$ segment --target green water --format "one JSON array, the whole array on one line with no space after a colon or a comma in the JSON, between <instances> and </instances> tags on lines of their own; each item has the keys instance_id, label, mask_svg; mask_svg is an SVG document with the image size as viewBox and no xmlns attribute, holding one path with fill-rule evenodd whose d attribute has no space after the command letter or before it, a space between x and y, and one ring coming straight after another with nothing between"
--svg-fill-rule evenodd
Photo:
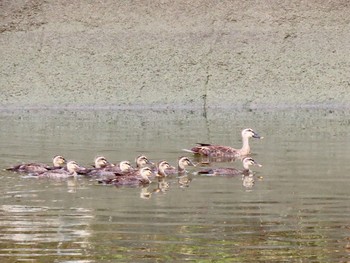
<instances>
[{"instance_id":1,"label":"green water","mask_svg":"<svg viewBox=\"0 0 350 263\"><path fill-rule=\"evenodd\" d=\"M206 114L196 111L56 111L0 112L0 164L2 169L17 163L34 161L50 163L52 156L59 154L84 166L90 166L97 155L103 155L112 162L127 160L133 161L136 156L142 153L154 162L165 159L175 166L178 156L187 154L180 149L189 148L197 142L208 142L241 147L240 130L250 127L266 138L262 140L251 140L253 158L264 166L252 168L256 172L255 183L251 188L243 186L241 177L214 177L200 176L193 174L198 168L190 168L186 184L179 184L179 178L167 178L168 187L162 188L155 181L148 188L118 188L111 186L99 186L95 181L84 178L62 181L32 179L6 171L0 171L2 182L0 186L0 262L181 262L185 261L218 262L342 262L350 261L349 202L350 169L348 161L350 153L349 110L318 110L265 111L210 111ZM225 166L241 168L241 162L213 164L211 166Z\"/></svg>"}]
</instances>

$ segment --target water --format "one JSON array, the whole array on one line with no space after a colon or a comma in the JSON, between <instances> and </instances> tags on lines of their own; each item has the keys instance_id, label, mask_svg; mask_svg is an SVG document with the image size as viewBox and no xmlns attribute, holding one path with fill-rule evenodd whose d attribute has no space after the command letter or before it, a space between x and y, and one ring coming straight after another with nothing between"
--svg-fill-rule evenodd
<instances>
[{"instance_id":1,"label":"water","mask_svg":"<svg viewBox=\"0 0 350 263\"><path fill-rule=\"evenodd\" d=\"M264 166L252 168L256 173L255 184L251 187L244 187L241 178L214 177L190 175L190 181L180 185L177 178L168 179L169 188L161 188L154 182L147 188L121 188L97 185L94 181L82 178L63 181L29 179L7 171L0 171L2 181L0 188L0 262L163 262L167 261L240 262L345 262L350 260L349 190L350 170L348 163L350 151L349 110L314 110L265 111L210 111L205 114L195 111L34 111L0 112L0 166L4 168L16 163L35 161L50 163L52 156L60 154L85 166L91 165L95 156L103 155L112 162L127 160L133 161L136 156L142 153L154 161L165 159L175 165L177 157L184 154L181 149L190 147L196 142L212 142L240 147L240 129L250 127L266 138L262 140L251 140L253 158ZM242 167L239 162L212 165Z\"/></svg>"}]
</instances>

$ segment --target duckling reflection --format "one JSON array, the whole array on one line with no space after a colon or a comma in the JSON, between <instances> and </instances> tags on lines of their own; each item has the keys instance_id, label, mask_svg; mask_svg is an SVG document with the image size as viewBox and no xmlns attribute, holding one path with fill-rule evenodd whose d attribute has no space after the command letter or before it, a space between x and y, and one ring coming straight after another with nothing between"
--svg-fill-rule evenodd
<instances>
[{"instance_id":1,"label":"duckling reflection","mask_svg":"<svg viewBox=\"0 0 350 263\"><path fill-rule=\"evenodd\" d=\"M53 170L63 168L66 163L66 159L62 156L58 155L53 157L52 162L53 162L53 166L45 165L47 164L37 163L33 163L19 164L5 169L5 170L22 173L41 173L46 172L50 170Z\"/></svg>"},{"instance_id":2,"label":"duckling reflection","mask_svg":"<svg viewBox=\"0 0 350 263\"><path fill-rule=\"evenodd\" d=\"M135 173L116 176L113 178L106 178L100 179L99 178L98 183L103 184L110 184L118 186L138 186L147 185L151 183L151 180L148 178L151 177L153 172L152 171L149 167L144 167Z\"/></svg>"},{"instance_id":3,"label":"duckling reflection","mask_svg":"<svg viewBox=\"0 0 350 263\"><path fill-rule=\"evenodd\" d=\"M185 156L182 156L178 158L178 165L177 170L175 167L169 168L168 167L165 171L167 175L171 175L175 174L182 175L186 174L187 172L185 168L187 167L185 166L195 166L195 165L189 158Z\"/></svg>"},{"instance_id":4,"label":"duckling reflection","mask_svg":"<svg viewBox=\"0 0 350 263\"><path fill-rule=\"evenodd\" d=\"M186 174L184 175L182 175L177 178L178 180L178 184L180 188L185 188L189 187L190 183L192 182L192 178L191 178Z\"/></svg>"},{"instance_id":5,"label":"duckling reflection","mask_svg":"<svg viewBox=\"0 0 350 263\"><path fill-rule=\"evenodd\" d=\"M255 160L250 157L246 157L242 159L243 167L244 169L242 170L234 168L209 168L198 171L198 174L201 174L213 176L221 176L219 175L226 176L230 176L245 175L249 175L253 173L250 169L250 165L255 165L259 167L262 167L262 165L256 162L255 161Z\"/></svg>"},{"instance_id":6,"label":"duckling reflection","mask_svg":"<svg viewBox=\"0 0 350 263\"><path fill-rule=\"evenodd\" d=\"M82 168L74 161L69 161L67 164L67 166L65 170L64 168L60 169L46 171L42 173L37 173L31 175L36 176L40 178L44 178L63 179L78 176L77 171Z\"/></svg>"},{"instance_id":7,"label":"duckling reflection","mask_svg":"<svg viewBox=\"0 0 350 263\"><path fill-rule=\"evenodd\" d=\"M153 188L153 193L164 193L170 188L170 184L166 181L165 177L159 177L158 179L158 183L156 188L154 190Z\"/></svg>"},{"instance_id":8,"label":"duckling reflection","mask_svg":"<svg viewBox=\"0 0 350 263\"><path fill-rule=\"evenodd\" d=\"M241 149L237 149L227 146L217 145L202 143L196 143L199 145L194 147L189 150L184 149L186 150L185 151L201 155L215 157L234 157L234 158L248 155L250 152L249 138L256 138L261 139L264 137L260 137L256 132L249 128L242 130L241 134L243 140L243 144Z\"/></svg>"},{"instance_id":9,"label":"duckling reflection","mask_svg":"<svg viewBox=\"0 0 350 263\"><path fill-rule=\"evenodd\" d=\"M152 191L149 190L149 186L143 186L141 189L140 194L140 198L143 199L150 199L152 195Z\"/></svg>"},{"instance_id":10,"label":"duckling reflection","mask_svg":"<svg viewBox=\"0 0 350 263\"><path fill-rule=\"evenodd\" d=\"M242 175L242 184L245 188L249 188L249 189L253 187L255 183L254 175L252 174L248 174L246 175Z\"/></svg>"}]
</instances>

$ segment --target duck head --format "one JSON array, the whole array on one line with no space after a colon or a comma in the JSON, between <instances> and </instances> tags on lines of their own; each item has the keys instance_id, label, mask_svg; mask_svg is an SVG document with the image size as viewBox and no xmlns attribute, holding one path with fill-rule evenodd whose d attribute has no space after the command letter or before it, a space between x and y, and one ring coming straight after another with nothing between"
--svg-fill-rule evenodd
<instances>
[{"instance_id":1,"label":"duck head","mask_svg":"<svg viewBox=\"0 0 350 263\"><path fill-rule=\"evenodd\" d=\"M75 161L69 161L67 164L67 168L68 172L72 174L76 174L81 168Z\"/></svg>"},{"instance_id":2,"label":"duck head","mask_svg":"<svg viewBox=\"0 0 350 263\"><path fill-rule=\"evenodd\" d=\"M149 180L150 175L151 177L153 173L151 169L152 168L147 167L143 167L142 169L141 167L140 174L141 176L143 180L144 180L149 183L151 183L150 178Z\"/></svg>"},{"instance_id":3,"label":"duck head","mask_svg":"<svg viewBox=\"0 0 350 263\"><path fill-rule=\"evenodd\" d=\"M159 161L157 168L158 166L158 172L157 176L160 177L166 177L167 175L165 171L166 169L170 168L174 168L174 167L170 165L167 161L161 161L160 163Z\"/></svg>"},{"instance_id":4,"label":"duck head","mask_svg":"<svg viewBox=\"0 0 350 263\"><path fill-rule=\"evenodd\" d=\"M130 162L128 161L122 161L119 163L119 167L122 172L127 172L132 170L133 169Z\"/></svg>"},{"instance_id":5,"label":"duck head","mask_svg":"<svg viewBox=\"0 0 350 263\"><path fill-rule=\"evenodd\" d=\"M141 168L147 165L152 165L154 164L150 161L149 160L146 156L142 155L141 155L137 157L136 158L135 160L137 168Z\"/></svg>"},{"instance_id":6,"label":"duck head","mask_svg":"<svg viewBox=\"0 0 350 263\"><path fill-rule=\"evenodd\" d=\"M253 129L249 128L242 130L241 134L243 138L252 138L263 139L263 137L259 136Z\"/></svg>"},{"instance_id":7,"label":"duck head","mask_svg":"<svg viewBox=\"0 0 350 263\"><path fill-rule=\"evenodd\" d=\"M97 157L96 157L94 161L94 164L95 168L103 168L107 166L108 164L109 166L109 163L105 157L101 156Z\"/></svg>"},{"instance_id":8,"label":"duck head","mask_svg":"<svg viewBox=\"0 0 350 263\"><path fill-rule=\"evenodd\" d=\"M249 166L254 165L259 166L257 167L262 167L262 165L258 163L253 159L250 157L244 157L242 161L244 169L249 170Z\"/></svg>"},{"instance_id":9,"label":"duck head","mask_svg":"<svg viewBox=\"0 0 350 263\"><path fill-rule=\"evenodd\" d=\"M57 155L58 156L54 156L53 161L53 166L56 167L61 167L65 165L66 164L66 160L63 156Z\"/></svg>"},{"instance_id":10,"label":"duck head","mask_svg":"<svg viewBox=\"0 0 350 263\"><path fill-rule=\"evenodd\" d=\"M188 157L184 156L180 157L179 156L178 163L178 169L180 170L184 170L185 168L185 166L195 166L195 165Z\"/></svg>"}]
</instances>

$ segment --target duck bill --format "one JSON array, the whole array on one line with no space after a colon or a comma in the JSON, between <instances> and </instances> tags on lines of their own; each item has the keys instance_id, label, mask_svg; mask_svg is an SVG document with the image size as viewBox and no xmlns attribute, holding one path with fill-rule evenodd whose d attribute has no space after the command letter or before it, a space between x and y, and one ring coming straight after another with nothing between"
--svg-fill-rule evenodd
<instances>
[{"instance_id":1,"label":"duck bill","mask_svg":"<svg viewBox=\"0 0 350 263\"><path fill-rule=\"evenodd\" d=\"M265 137L260 136L256 133L254 133L252 137L258 139L262 139Z\"/></svg>"},{"instance_id":2,"label":"duck bill","mask_svg":"<svg viewBox=\"0 0 350 263\"><path fill-rule=\"evenodd\" d=\"M153 166L155 165L155 163L149 160L147 162L148 165Z\"/></svg>"},{"instance_id":3,"label":"duck bill","mask_svg":"<svg viewBox=\"0 0 350 263\"><path fill-rule=\"evenodd\" d=\"M191 160L189 163L189 166L196 166Z\"/></svg>"},{"instance_id":4,"label":"duck bill","mask_svg":"<svg viewBox=\"0 0 350 263\"><path fill-rule=\"evenodd\" d=\"M254 162L255 165L259 167L262 167L262 165L256 162Z\"/></svg>"}]
</instances>

